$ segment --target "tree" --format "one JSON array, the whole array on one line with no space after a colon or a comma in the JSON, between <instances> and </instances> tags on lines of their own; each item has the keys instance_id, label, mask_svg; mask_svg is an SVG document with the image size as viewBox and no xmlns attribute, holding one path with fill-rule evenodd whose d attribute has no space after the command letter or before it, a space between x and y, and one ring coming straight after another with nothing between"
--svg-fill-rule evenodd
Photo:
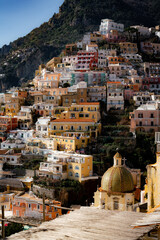
<instances>
[{"instance_id":1,"label":"tree","mask_svg":"<svg viewBox=\"0 0 160 240\"><path fill-rule=\"evenodd\" d=\"M63 89L64 88L70 87L70 84L68 83L64 83L63 85Z\"/></svg>"},{"instance_id":2,"label":"tree","mask_svg":"<svg viewBox=\"0 0 160 240\"><path fill-rule=\"evenodd\" d=\"M5 236L7 237L15 233L17 233L21 231L23 231L23 225L18 223L9 223L7 227L5 227Z\"/></svg>"}]
</instances>

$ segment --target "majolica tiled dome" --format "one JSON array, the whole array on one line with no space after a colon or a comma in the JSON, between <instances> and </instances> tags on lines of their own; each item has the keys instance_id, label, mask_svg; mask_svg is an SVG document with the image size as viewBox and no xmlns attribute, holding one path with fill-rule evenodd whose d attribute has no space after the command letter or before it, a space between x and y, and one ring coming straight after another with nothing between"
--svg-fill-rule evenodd
<instances>
[{"instance_id":1,"label":"majolica tiled dome","mask_svg":"<svg viewBox=\"0 0 160 240\"><path fill-rule=\"evenodd\" d=\"M117 163L117 164L118 165L114 164L114 166L108 169L104 174L102 178L101 184L101 188L109 193L126 193L133 192L134 189L133 178L129 170L123 165ZM116 162L117 159L123 160L120 154L118 153L114 156L115 162Z\"/></svg>"}]
</instances>

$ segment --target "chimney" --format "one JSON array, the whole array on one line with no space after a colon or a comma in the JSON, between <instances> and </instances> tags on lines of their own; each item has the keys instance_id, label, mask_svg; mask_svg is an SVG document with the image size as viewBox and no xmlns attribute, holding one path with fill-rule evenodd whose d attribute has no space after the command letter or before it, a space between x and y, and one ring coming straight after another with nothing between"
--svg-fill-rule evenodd
<instances>
[{"instance_id":1,"label":"chimney","mask_svg":"<svg viewBox=\"0 0 160 240\"><path fill-rule=\"evenodd\" d=\"M10 193L10 187L11 186L7 185L7 193Z\"/></svg>"}]
</instances>

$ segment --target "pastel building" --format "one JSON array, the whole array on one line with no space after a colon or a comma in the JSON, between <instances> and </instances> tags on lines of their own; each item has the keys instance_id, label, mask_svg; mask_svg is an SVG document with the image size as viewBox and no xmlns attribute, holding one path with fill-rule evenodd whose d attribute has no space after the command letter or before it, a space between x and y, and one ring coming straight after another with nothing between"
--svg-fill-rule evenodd
<instances>
[{"instance_id":1,"label":"pastel building","mask_svg":"<svg viewBox=\"0 0 160 240\"><path fill-rule=\"evenodd\" d=\"M148 35L149 37L151 33L149 28L142 25L135 25L130 27L133 28L137 29L140 34L140 35L148 37Z\"/></svg>"},{"instance_id":2,"label":"pastel building","mask_svg":"<svg viewBox=\"0 0 160 240\"><path fill-rule=\"evenodd\" d=\"M159 146L160 140L159 142L160 137L160 133L156 131L155 138L157 144L156 159L156 163L148 165L147 166L147 175L146 184L144 190L144 199L143 201L147 202L147 207L148 211L151 211L159 207L160 203L160 189L159 185L160 167L160 144Z\"/></svg>"},{"instance_id":3,"label":"pastel building","mask_svg":"<svg viewBox=\"0 0 160 240\"><path fill-rule=\"evenodd\" d=\"M81 87L83 88L77 88L77 89L76 93L75 91L71 92L68 91L68 93L62 96L62 106L64 107L68 107L72 105L70 104L76 103L74 104L79 104L83 102L86 102L87 100L87 88Z\"/></svg>"},{"instance_id":4,"label":"pastel building","mask_svg":"<svg viewBox=\"0 0 160 240\"><path fill-rule=\"evenodd\" d=\"M153 63L145 62L144 64L144 68L145 76L148 77L159 78L160 76L160 63Z\"/></svg>"},{"instance_id":5,"label":"pastel building","mask_svg":"<svg viewBox=\"0 0 160 240\"><path fill-rule=\"evenodd\" d=\"M40 176L44 176L48 175L47 177L53 178L66 179L76 180L80 182L89 180L93 179L97 179L97 177L93 176L93 158L91 155L87 155L81 154L61 152L57 151L53 151L51 155L48 156L47 162L43 163L40 164Z\"/></svg>"},{"instance_id":6,"label":"pastel building","mask_svg":"<svg viewBox=\"0 0 160 240\"><path fill-rule=\"evenodd\" d=\"M49 130L49 135L63 135L64 132L68 132L73 134L76 132L88 133L90 136L97 137L99 133L100 135L101 129L101 124L99 123L94 123L96 122L92 119L82 119L78 118L80 119L60 119L52 120L50 121Z\"/></svg>"},{"instance_id":7,"label":"pastel building","mask_svg":"<svg viewBox=\"0 0 160 240\"><path fill-rule=\"evenodd\" d=\"M18 122L17 118L15 118L7 116L0 116L0 132L2 133L9 132L9 131L17 128L18 126Z\"/></svg>"},{"instance_id":8,"label":"pastel building","mask_svg":"<svg viewBox=\"0 0 160 240\"><path fill-rule=\"evenodd\" d=\"M71 85L74 85L82 81L85 81L87 84L87 86L91 86L96 85L103 86L106 82L108 76L106 72L104 71L89 71L85 72L73 72L71 75Z\"/></svg>"},{"instance_id":9,"label":"pastel building","mask_svg":"<svg viewBox=\"0 0 160 240\"><path fill-rule=\"evenodd\" d=\"M106 35L106 34L110 33L111 30L117 30L119 32L123 32L124 30L124 24L114 22L113 20L109 19L102 19L101 24L99 30L102 35Z\"/></svg>"},{"instance_id":10,"label":"pastel building","mask_svg":"<svg viewBox=\"0 0 160 240\"><path fill-rule=\"evenodd\" d=\"M120 82L108 82L107 85L107 111L111 109L115 109L122 110L124 109L124 87L122 83Z\"/></svg>"},{"instance_id":11,"label":"pastel building","mask_svg":"<svg viewBox=\"0 0 160 240\"><path fill-rule=\"evenodd\" d=\"M99 122L100 118L100 103L98 102L81 102L83 103L75 104L73 103L68 109L68 110L61 113L61 119L91 119L95 121L95 122Z\"/></svg>"},{"instance_id":12,"label":"pastel building","mask_svg":"<svg viewBox=\"0 0 160 240\"><path fill-rule=\"evenodd\" d=\"M160 109L159 102L154 102L156 103L149 103L142 105L135 110L131 113L130 112L131 123L130 128L131 132L137 131L141 131L150 132L158 131L160 123L159 124L159 119Z\"/></svg>"},{"instance_id":13,"label":"pastel building","mask_svg":"<svg viewBox=\"0 0 160 240\"><path fill-rule=\"evenodd\" d=\"M88 87L87 90L87 101L90 102L94 102L101 101L106 102L106 86L91 86L93 87Z\"/></svg>"},{"instance_id":14,"label":"pastel building","mask_svg":"<svg viewBox=\"0 0 160 240\"><path fill-rule=\"evenodd\" d=\"M32 121L32 108L34 107L30 106L21 106L21 108L16 117L18 121L18 124L19 128L24 130L31 129Z\"/></svg>"},{"instance_id":15,"label":"pastel building","mask_svg":"<svg viewBox=\"0 0 160 240\"><path fill-rule=\"evenodd\" d=\"M146 92L142 92L138 91L140 92L134 92L133 95L133 99L135 103L135 106L138 106L146 104L146 103L151 101L152 100L151 95L149 92L145 91Z\"/></svg>"},{"instance_id":16,"label":"pastel building","mask_svg":"<svg viewBox=\"0 0 160 240\"><path fill-rule=\"evenodd\" d=\"M56 141L57 147L58 150L63 151L72 151L76 152L77 151L84 152L84 150L88 145L91 141L91 139L90 134L84 132L78 131L77 131L74 133L70 132L64 133L61 136L57 135L52 135L52 138Z\"/></svg>"},{"instance_id":17,"label":"pastel building","mask_svg":"<svg viewBox=\"0 0 160 240\"><path fill-rule=\"evenodd\" d=\"M30 218L34 218L38 220L42 220L43 218L43 200L37 197L31 193L25 193L22 195L17 195L14 197L13 206L13 216L17 217ZM61 209L57 207L61 207L61 203L57 201L53 200L52 201L46 200L45 203L45 220L48 221L55 219L57 217L62 215Z\"/></svg>"},{"instance_id":18,"label":"pastel building","mask_svg":"<svg viewBox=\"0 0 160 240\"><path fill-rule=\"evenodd\" d=\"M24 98L19 97L15 97L13 98L12 98L8 101L5 103L5 113L7 116L11 116L12 117L17 115L20 109L24 102Z\"/></svg>"},{"instance_id":19,"label":"pastel building","mask_svg":"<svg viewBox=\"0 0 160 240\"><path fill-rule=\"evenodd\" d=\"M51 118L49 117L41 117L40 119L39 117L36 123L36 134L41 137L48 136L48 128Z\"/></svg>"},{"instance_id":20,"label":"pastel building","mask_svg":"<svg viewBox=\"0 0 160 240\"><path fill-rule=\"evenodd\" d=\"M123 43L119 43L121 53L126 54L136 54L138 51L137 44L136 43L126 42L121 42Z\"/></svg>"},{"instance_id":21,"label":"pastel building","mask_svg":"<svg viewBox=\"0 0 160 240\"><path fill-rule=\"evenodd\" d=\"M29 139L27 140L26 147L24 153L29 154L37 154L44 155L48 154L48 151L53 150L57 150L57 143L55 139L51 138L39 138L35 137L37 138Z\"/></svg>"}]
</instances>

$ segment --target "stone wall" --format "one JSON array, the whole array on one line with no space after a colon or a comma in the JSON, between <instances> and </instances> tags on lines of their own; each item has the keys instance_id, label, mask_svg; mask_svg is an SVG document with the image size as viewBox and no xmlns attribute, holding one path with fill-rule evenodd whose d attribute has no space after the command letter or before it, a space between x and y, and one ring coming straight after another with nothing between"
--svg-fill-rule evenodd
<instances>
[{"instance_id":1,"label":"stone wall","mask_svg":"<svg viewBox=\"0 0 160 240\"><path fill-rule=\"evenodd\" d=\"M50 199L54 199L55 197L55 190L53 189L48 189L41 187L37 185L33 185L32 189L33 193L41 197L43 196L43 193L45 193L45 196Z\"/></svg>"}]
</instances>

